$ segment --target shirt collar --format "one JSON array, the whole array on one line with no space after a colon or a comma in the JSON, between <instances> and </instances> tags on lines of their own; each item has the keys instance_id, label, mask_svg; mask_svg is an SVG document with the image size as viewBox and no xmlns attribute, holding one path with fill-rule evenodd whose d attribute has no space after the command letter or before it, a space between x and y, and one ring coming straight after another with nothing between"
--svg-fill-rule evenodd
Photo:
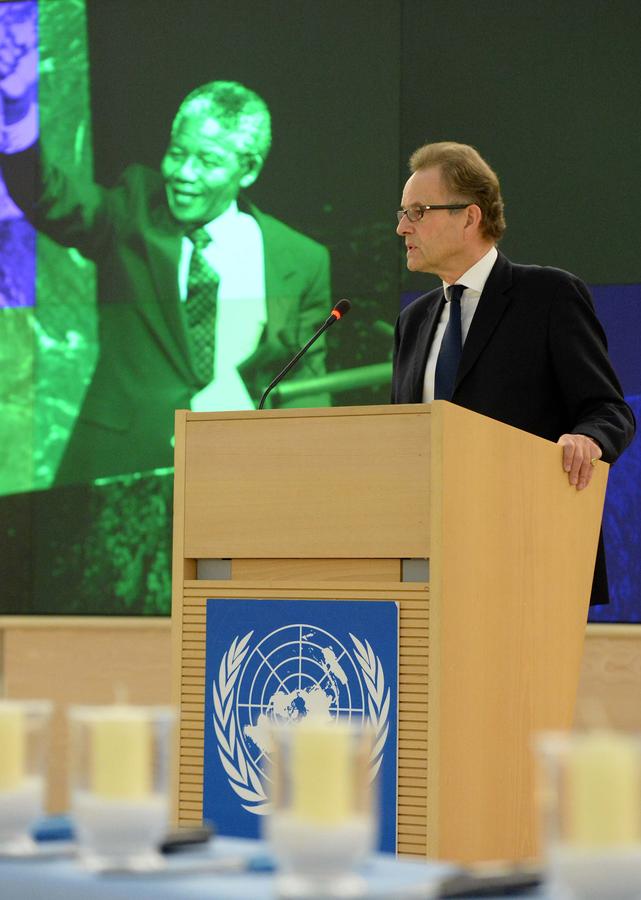
<instances>
[{"instance_id":1,"label":"shirt collar","mask_svg":"<svg viewBox=\"0 0 641 900\"><path fill-rule=\"evenodd\" d=\"M227 232L230 226L238 216L239 212L237 202L234 200L224 212L204 226L205 229L214 242L223 234Z\"/></svg>"},{"instance_id":2,"label":"shirt collar","mask_svg":"<svg viewBox=\"0 0 641 900\"><path fill-rule=\"evenodd\" d=\"M497 247L493 246L479 260L457 279L456 283L464 285L466 289L469 289L480 295L498 256ZM449 283L443 282L443 288L447 298L446 288L450 287Z\"/></svg>"}]
</instances>

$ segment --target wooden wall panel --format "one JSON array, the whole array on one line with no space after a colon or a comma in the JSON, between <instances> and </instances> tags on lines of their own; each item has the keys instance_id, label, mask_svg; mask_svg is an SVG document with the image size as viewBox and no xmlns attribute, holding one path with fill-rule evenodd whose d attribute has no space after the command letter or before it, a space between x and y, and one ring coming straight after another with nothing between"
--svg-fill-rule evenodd
<instances>
[{"instance_id":1,"label":"wooden wall panel","mask_svg":"<svg viewBox=\"0 0 641 900\"><path fill-rule=\"evenodd\" d=\"M51 751L46 806L49 812L60 813L69 810L68 771L68 746L66 710L70 704L109 704L117 699L135 704L168 705L170 701L170 620L145 618L0 617L0 632L4 644L3 674L6 696L16 699L48 699L54 702Z\"/></svg>"},{"instance_id":2,"label":"wooden wall panel","mask_svg":"<svg viewBox=\"0 0 641 900\"><path fill-rule=\"evenodd\" d=\"M604 727L641 732L641 626L627 625L594 624L588 626L585 648L582 664L575 718L577 728Z\"/></svg>"}]
</instances>

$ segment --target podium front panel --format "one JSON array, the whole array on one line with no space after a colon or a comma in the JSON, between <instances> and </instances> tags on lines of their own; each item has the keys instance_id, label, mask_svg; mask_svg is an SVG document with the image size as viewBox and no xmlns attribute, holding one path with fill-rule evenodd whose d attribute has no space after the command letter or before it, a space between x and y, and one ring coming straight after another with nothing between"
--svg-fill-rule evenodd
<instances>
[{"instance_id":1,"label":"podium front panel","mask_svg":"<svg viewBox=\"0 0 641 900\"><path fill-rule=\"evenodd\" d=\"M429 407L414 406L409 413L393 407L293 410L208 415L187 413L185 428L185 508L189 510L184 527L184 556L188 558L396 558L429 556L429 482L430 424Z\"/></svg>"}]
</instances>

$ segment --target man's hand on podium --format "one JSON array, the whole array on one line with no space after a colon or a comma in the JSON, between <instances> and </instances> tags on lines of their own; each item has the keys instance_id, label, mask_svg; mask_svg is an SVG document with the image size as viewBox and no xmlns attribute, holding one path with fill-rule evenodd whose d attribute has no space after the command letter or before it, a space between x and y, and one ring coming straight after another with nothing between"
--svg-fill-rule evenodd
<instances>
[{"instance_id":1,"label":"man's hand on podium","mask_svg":"<svg viewBox=\"0 0 641 900\"><path fill-rule=\"evenodd\" d=\"M602 450L594 440L588 436L580 434L563 434L557 442L563 449L562 459L564 471L568 472L569 485L576 486L576 490L582 490L589 485L596 462L602 455Z\"/></svg>"}]
</instances>

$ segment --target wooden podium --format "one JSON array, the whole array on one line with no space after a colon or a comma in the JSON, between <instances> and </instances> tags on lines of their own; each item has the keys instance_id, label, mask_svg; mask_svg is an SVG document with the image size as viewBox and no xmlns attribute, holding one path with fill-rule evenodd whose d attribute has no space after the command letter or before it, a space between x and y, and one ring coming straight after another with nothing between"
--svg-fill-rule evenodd
<instances>
[{"instance_id":1,"label":"wooden podium","mask_svg":"<svg viewBox=\"0 0 641 900\"><path fill-rule=\"evenodd\" d=\"M402 853L465 861L526 858L536 855L532 742L536 731L571 727L608 466L598 463L589 490L578 492L569 486L558 446L440 400L426 405L208 413L177 412L176 425L172 640L174 698L181 708L176 797L178 821L187 825L201 820L205 673L205 604L208 597L393 600L400 603L398 775L398 850Z\"/></svg>"}]
</instances>

